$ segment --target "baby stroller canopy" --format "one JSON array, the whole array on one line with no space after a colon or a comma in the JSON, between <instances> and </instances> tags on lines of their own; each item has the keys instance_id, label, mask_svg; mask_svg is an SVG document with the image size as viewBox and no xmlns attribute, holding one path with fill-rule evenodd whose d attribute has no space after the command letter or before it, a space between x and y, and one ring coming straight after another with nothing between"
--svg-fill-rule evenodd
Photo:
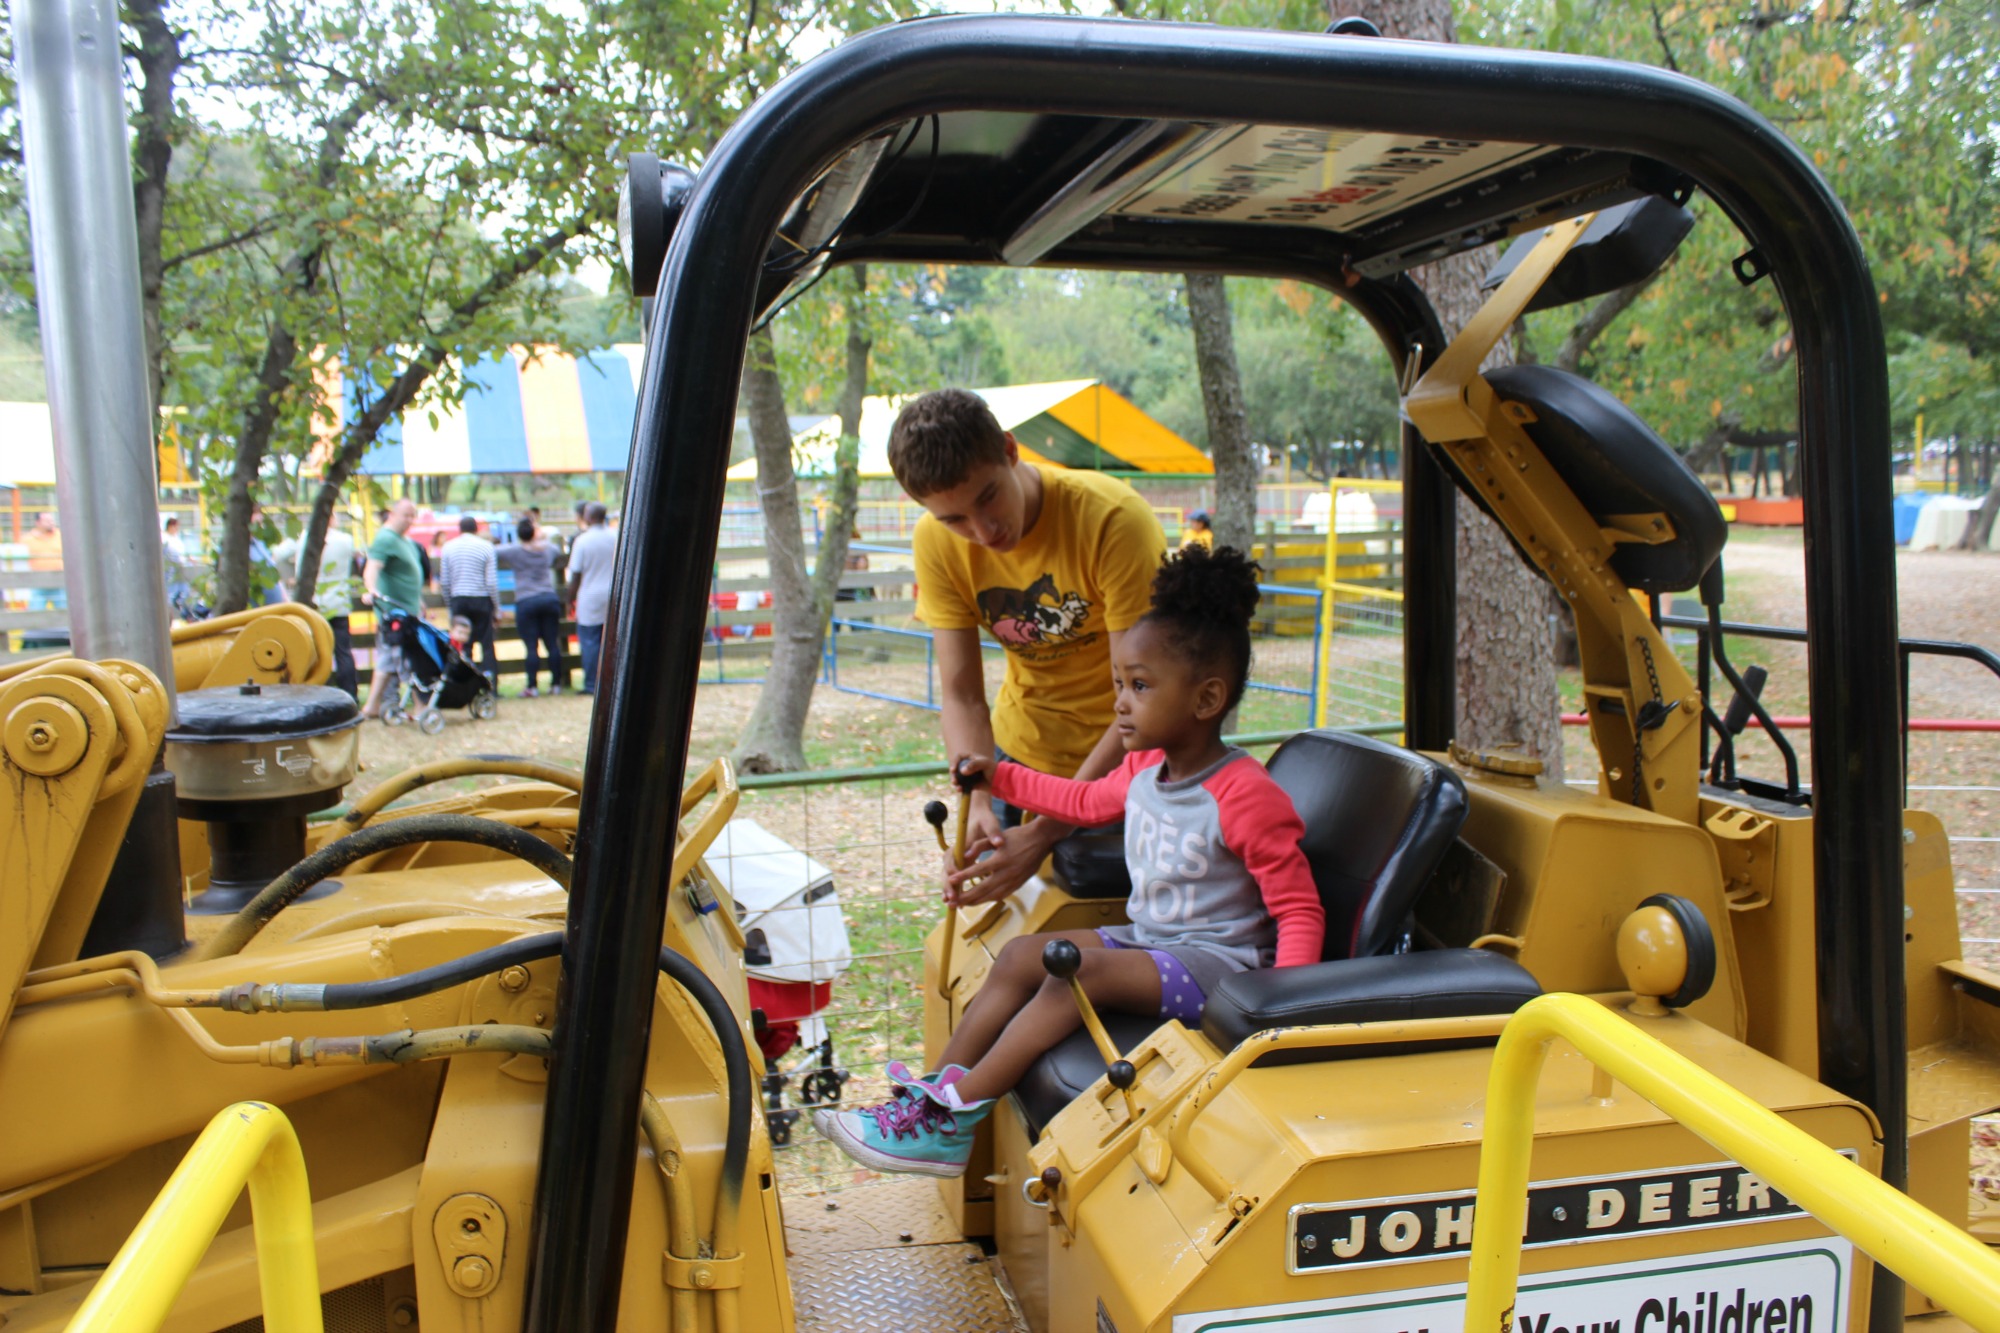
<instances>
[{"instance_id":1,"label":"baby stroller canopy","mask_svg":"<svg viewBox=\"0 0 2000 1333\"><path fill-rule=\"evenodd\" d=\"M831 870L749 819L740 817L728 823L704 859L737 905L741 927L750 946L745 952L749 975L769 981L805 985L830 982L846 971L852 959L851 945Z\"/></svg>"}]
</instances>

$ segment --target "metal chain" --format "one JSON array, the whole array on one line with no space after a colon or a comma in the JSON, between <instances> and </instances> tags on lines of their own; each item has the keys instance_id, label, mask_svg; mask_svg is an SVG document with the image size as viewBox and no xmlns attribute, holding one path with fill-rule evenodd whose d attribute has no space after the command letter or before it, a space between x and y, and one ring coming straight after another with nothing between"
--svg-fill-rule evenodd
<instances>
[{"instance_id":1,"label":"metal chain","mask_svg":"<svg viewBox=\"0 0 2000 1333\"><path fill-rule=\"evenodd\" d=\"M1643 790L1643 736L1645 732L1656 728L1664 721L1666 713L1656 664L1648 639L1641 635L1637 640L1648 679L1651 694L1650 707L1642 705L1634 719L1633 789L1632 802L1636 807L1642 804Z\"/></svg>"}]
</instances>

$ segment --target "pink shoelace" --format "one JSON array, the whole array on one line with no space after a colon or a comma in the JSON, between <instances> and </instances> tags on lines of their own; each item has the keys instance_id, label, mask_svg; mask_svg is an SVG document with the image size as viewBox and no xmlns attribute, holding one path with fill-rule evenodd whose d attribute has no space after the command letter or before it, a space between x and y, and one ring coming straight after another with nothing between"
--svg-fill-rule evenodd
<instances>
[{"instance_id":1,"label":"pink shoelace","mask_svg":"<svg viewBox=\"0 0 2000 1333\"><path fill-rule=\"evenodd\" d=\"M918 1137L923 1131L936 1129L946 1133L956 1133L956 1122L948 1109L939 1105L926 1096L910 1095L863 1110L874 1117L880 1133L889 1138Z\"/></svg>"}]
</instances>

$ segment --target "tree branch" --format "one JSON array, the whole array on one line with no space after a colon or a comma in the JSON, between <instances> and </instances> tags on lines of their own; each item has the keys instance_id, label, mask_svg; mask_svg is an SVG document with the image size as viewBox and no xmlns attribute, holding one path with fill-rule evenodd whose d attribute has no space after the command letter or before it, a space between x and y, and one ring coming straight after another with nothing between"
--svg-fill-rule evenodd
<instances>
[{"instance_id":1,"label":"tree branch","mask_svg":"<svg viewBox=\"0 0 2000 1333\"><path fill-rule=\"evenodd\" d=\"M1652 0L1649 5L1653 31L1660 46L1665 66L1670 70L1677 73L1682 72L1670 42L1664 30L1663 20L1657 0Z\"/></svg>"},{"instance_id":2,"label":"tree branch","mask_svg":"<svg viewBox=\"0 0 2000 1333\"><path fill-rule=\"evenodd\" d=\"M163 272L172 270L180 265L211 254L243 245L276 231L281 224L275 219L263 219L244 230L235 234L194 248L163 260L161 266Z\"/></svg>"},{"instance_id":3,"label":"tree branch","mask_svg":"<svg viewBox=\"0 0 2000 1333\"><path fill-rule=\"evenodd\" d=\"M1663 268L1640 280L1617 289L1600 298L1574 325L1551 362L1556 368L1575 374L1583 355L1599 335L1651 285Z\"/></svg>"}]
</instances>

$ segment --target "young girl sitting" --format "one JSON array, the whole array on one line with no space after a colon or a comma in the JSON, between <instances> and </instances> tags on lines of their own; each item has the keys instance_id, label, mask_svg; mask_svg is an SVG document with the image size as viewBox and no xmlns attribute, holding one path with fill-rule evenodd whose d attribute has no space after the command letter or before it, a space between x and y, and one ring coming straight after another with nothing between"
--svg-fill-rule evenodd
<instances>
[{"instance_id":1,"label":"young girl sitting","mask_svg":"<svg viewBox=\"0 0 2000 1333\"><path fill-rule=\"evenodd\" d=\"M1289 799L1254 757L1221 741L1222 725L1246 688L1258 567L1235 550L1191 546L1169 556L1154 579L1152 610L1126 632L1113 660L1117 725L1127 756L1118 770L1093 782L1077 782L979 756L962 760L958 770L976 781L989 776L995 795L1025 809L1087 828L1125 816L1125 855L1132 880L1128 926L1024 936L1007 943L944 1051L941 1073L917 1078L899 1061L888 1066L899 1093L879 1107L814 1113L815 1127L857 1161L875 1170L957 1177L964 1172L976 1126L1037 1058L1081 1026L1080 1014L1067 986L1044 973L1041 950L1051 939L1069 939L1083 951L1078 978L1094 1007L1197 1024L1212 986L1234 971L1320 961L1324 913L1299 841L1304 827ZM979 873L976 863L948 877L954 891Z\"/></svg>"}]
</instances>

